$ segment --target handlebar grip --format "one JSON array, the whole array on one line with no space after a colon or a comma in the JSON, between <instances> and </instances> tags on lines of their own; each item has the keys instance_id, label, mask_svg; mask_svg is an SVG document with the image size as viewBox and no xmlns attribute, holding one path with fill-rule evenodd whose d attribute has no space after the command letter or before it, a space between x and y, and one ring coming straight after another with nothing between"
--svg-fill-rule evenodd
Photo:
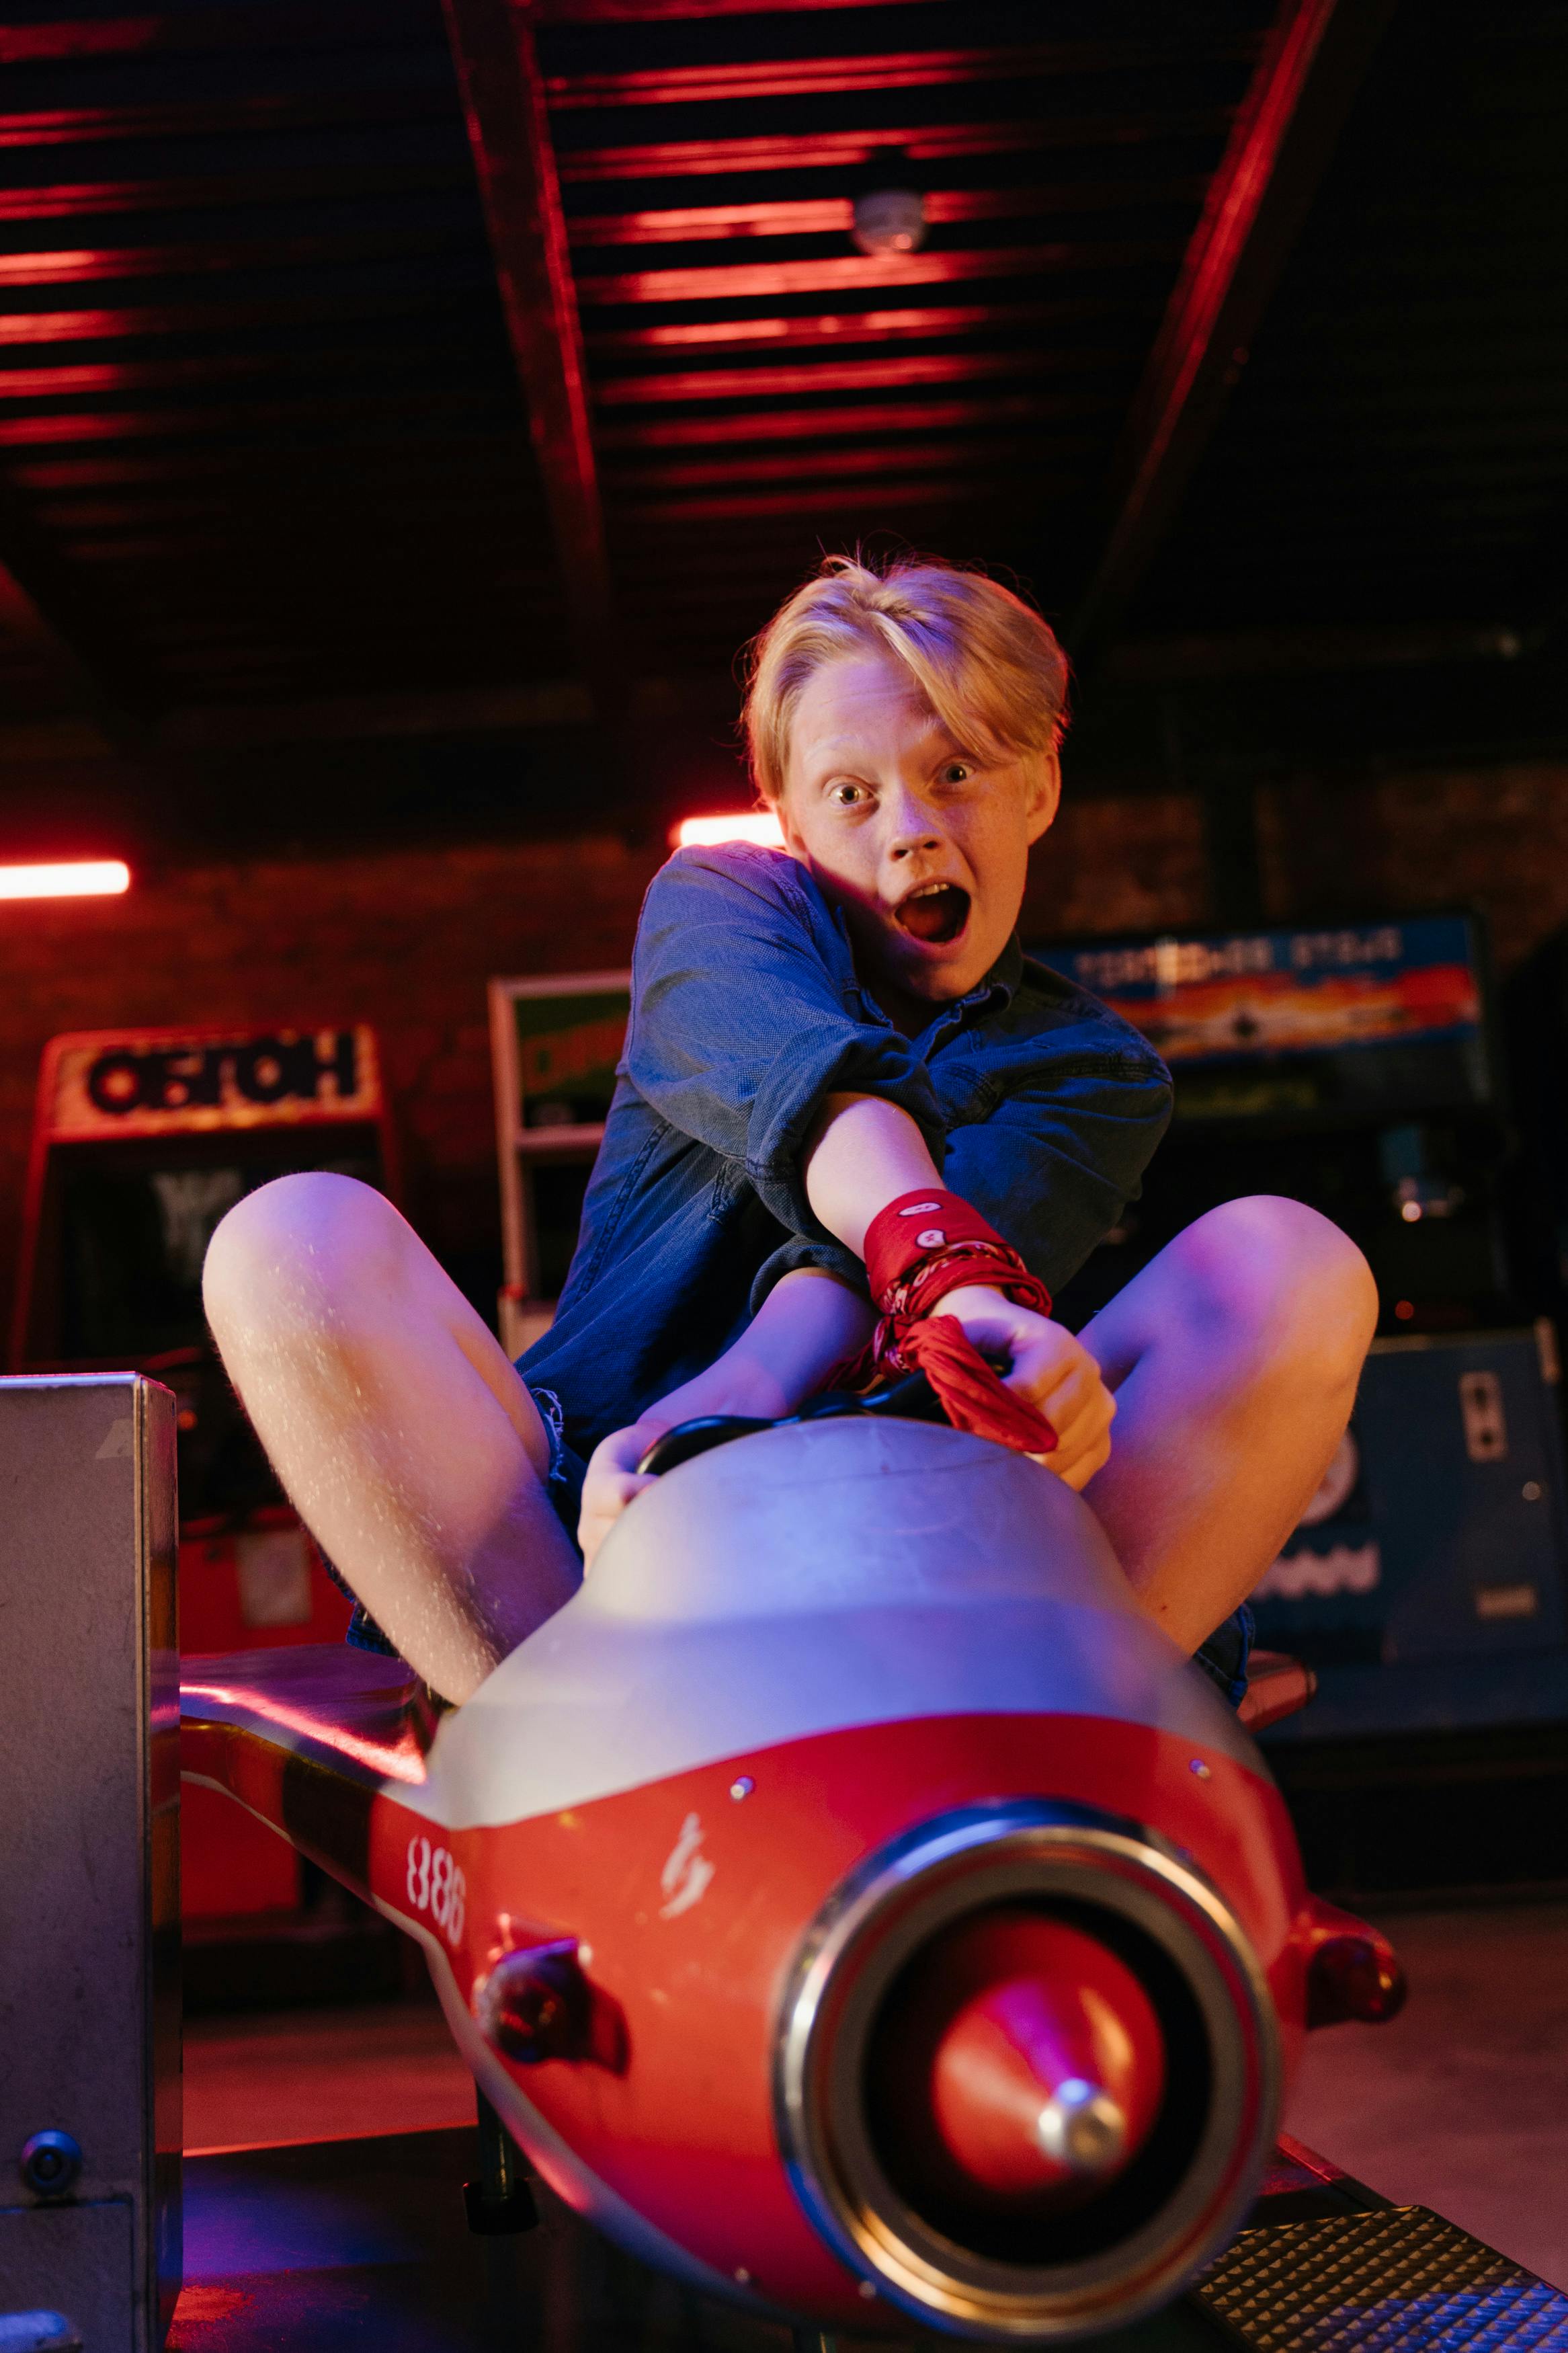
<instances>
[{"instance_id":1,"label":"handlebar grip","mask_svg":"<svg viewBox=\"0 0 1568 2353\"><path fill-rule=\"evenodd\" d=\"M728 1415L711 1415L694 1418L674 1426L653 1441L637 1464L638 1474L658 1475L673 1469L716 1446L776 1426L770 1419Z\"/></svg>"}]
</instances>

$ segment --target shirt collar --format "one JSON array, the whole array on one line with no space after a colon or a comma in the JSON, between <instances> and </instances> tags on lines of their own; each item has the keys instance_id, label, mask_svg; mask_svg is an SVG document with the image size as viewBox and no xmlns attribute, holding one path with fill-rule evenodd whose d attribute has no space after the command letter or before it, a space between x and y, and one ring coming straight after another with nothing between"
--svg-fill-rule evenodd
<instances>
[{"instance_id":1,"label":"shirt collar","mask_svg":"<svg viewBox=\"0 0 1568 2353\"><path fill-rule=\"evenodd\" d=\"M941 1008L915 1041L924 1051L933 1048L963 1026L969 1017L1009 1005L1023 977L1024 956L1017 937L1014 934L993 967L976 987L961 999L950 1001Z\"/></svg>"},{"instance_id":2,"label":"shirt collar","mask_svg":"<svg viewBox=\"0 0 1568 2353\"><path fill-rule=\"evenodd\" d=\"M975 988L962 998L943 1005L919 1036L924 1040L939 1026L948 1029L959 1027L969 1014L991 1009L994 1006L1008 1007L1023 980L1025 956L1016 933L1011 935L996 961ZM893 1026L868 989L857 977L856 986L866 1009L876 1020ZM853 949L846 918L841 908L832 907L830 913L853 966Z\"/></svg>"},{"instance_id":3,"label":"shirt collar","mask_svg":"<svg viewBox=\"0 0 1568 2353\"><path fill-rule=\"evenodd\" d=\"M1010 1003L1023 980L1025 957L1018 936L1016 932L1009 939L1001 955L986 976L984 988L1000 992L1003 1004Z\"/></svg>"}]
</instances>

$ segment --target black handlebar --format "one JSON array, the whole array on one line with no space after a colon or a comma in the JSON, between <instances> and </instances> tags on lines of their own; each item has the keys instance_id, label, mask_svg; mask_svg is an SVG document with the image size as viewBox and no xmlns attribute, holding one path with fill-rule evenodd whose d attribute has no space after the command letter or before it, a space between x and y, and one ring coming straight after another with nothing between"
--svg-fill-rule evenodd
<instances>
[{"instance_id":1,"label":"black handlebar","mask_svg":"<svg viewBox=\"0 0 1568 2353\"><path fill-rule=\"evenodd\" d=\"M832 1390L814 1398L794 1414L773 1420L734 1415L700 1416L677 1425L654 1440L637 1465L640 1473L658 1475L715 1447L763 1430L826 1419L868 1416L884 1419L905 1419L945 1424L948 1419L926 1376L918 1372L907 1376L881 1390L863 1398Z\"/></svg>"}]
</instances>

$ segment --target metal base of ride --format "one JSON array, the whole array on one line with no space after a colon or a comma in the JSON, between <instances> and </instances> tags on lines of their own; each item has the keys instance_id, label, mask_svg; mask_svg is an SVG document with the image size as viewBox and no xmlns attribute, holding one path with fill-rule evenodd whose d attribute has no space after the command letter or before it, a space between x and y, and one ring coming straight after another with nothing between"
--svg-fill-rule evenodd
<instances>
[{"instance_id":1,"label":"metal base of ride","mask_svg":"<svg viewBox=\"0 0 1568 2353\"><path fill-rule=\"evenodd\" d=\"M540 2182L532 2183L540 2225L517 2234L474 2234L466 2220L463 2182L486 2170L479 2134L470 2128L235 2153L186 2161L186 2284L171 2342L182 2353L272 2353L283 2342L342 2353L834 2353L833 2339L760 2323L653 2274L579 2222ZM1342 2353L1374 2345L1381 2353L1553 2353L1568 2345L1568 2298L1434 2214L1384 2203L1322 2159L1285 2142L1247 2228L1192 2293L1157 2316L1095 2343L1116 2353Z\"/></svg>"}]
</instances>

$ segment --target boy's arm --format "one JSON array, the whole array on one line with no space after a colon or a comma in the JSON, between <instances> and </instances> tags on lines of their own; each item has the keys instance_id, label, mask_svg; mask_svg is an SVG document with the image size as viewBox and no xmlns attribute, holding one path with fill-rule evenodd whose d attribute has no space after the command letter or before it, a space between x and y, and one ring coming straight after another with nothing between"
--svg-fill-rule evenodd
<instances>
[{"instance_id":1,"label":"boy's arm","mask_svg":"<svg viewBox=\"0 0 1568 2353\"><path fill-rule=\"evenodd\" d=\"M763 1206L791 1236L814 1232L802 1179L805 1142L825 1098L837 1090L896 1101L939 1151L944 1128L927 1067L908 1039L865 1007L850 981L848 951L821 895L803 869L781 853L727 845L711 850L678 852L657 875L647 892L633 956L633 1005L624 1067L637 1092L669 1125L741 1166Z\"/></svg>"},{"instance_id":2,"label":"boy's arm","mask_svg":"<svg viewBox=\"0 0 1568 2353\"><path fill-rule=\"evenodd\" d=\"M724 1413L773 1419L789 1413L820 1388L836 1365L861 1351L873 1328L873 1313L866 1301L828 1272L801 1268L780 1278L741 1337L707 1369L645 1411L636 1425L611 1434L595 1451L585 1478L579 1536L588 1563L611 1525L637 1493L652 1482L635 1468L655 1439L678 1423L701 1415Z\"/></svg>"},{"instance_id":3,"label":"boy's arm","mask_svg":"<svg viewBox=\"0 0 1568 2353\"><path fill-rule=\"evenodd\" d=\"M655 1438L681 1420L720 1411L777 1419L805 1400L839 1361L858 1352L873 1328L872 1311L859 1295L826 1271L801 1268L774 1283L742 1338L707 1370L647 1410L635 1426L610 1434L594 1452L585 1482L579 1534L587 1563L621 1510L649 1482L635 1467ZM888 1203L918 1187L943 1184L920 1124L882 1094L831 1092L819 1099L797 1163L811 1213L823 1228L860 1258L870 1221ZM1049 1467L1079 1491L1108 1459L1114 1404L1091 1357L1064 1328L1023 1308L994 1290L975 1286L950 1293L942 1304L982 1351L1009 1362L1008 1385L1038 1405L1058 1434Z\"/></svg>"},{"instance_id":4,"label":"boy's arm","mask_svg":"<svg viewBox=\"0 0 1568 2353\"><path fill-rule=\"evenodd\" d=\"M1115 1408L1093 1359L1065 1328L1019 1305L996 1290L978 1285L952 1292L942 1301L939 1313L953 1316L982 1353L1009 1360L1006 1385L1037 1405L1057 1431L1058 1443L1048 1465L1075 1488L1081 1488L1110 1456L1109 1430ZM861 1257L870 1221L890 1202L922 1187L944 1185L919 1128L898 1106L876 1097L830 1094L822 1106L805 1153L805 1184L811 1208L821 1223Z\"/></svg>"}]
</instances>

